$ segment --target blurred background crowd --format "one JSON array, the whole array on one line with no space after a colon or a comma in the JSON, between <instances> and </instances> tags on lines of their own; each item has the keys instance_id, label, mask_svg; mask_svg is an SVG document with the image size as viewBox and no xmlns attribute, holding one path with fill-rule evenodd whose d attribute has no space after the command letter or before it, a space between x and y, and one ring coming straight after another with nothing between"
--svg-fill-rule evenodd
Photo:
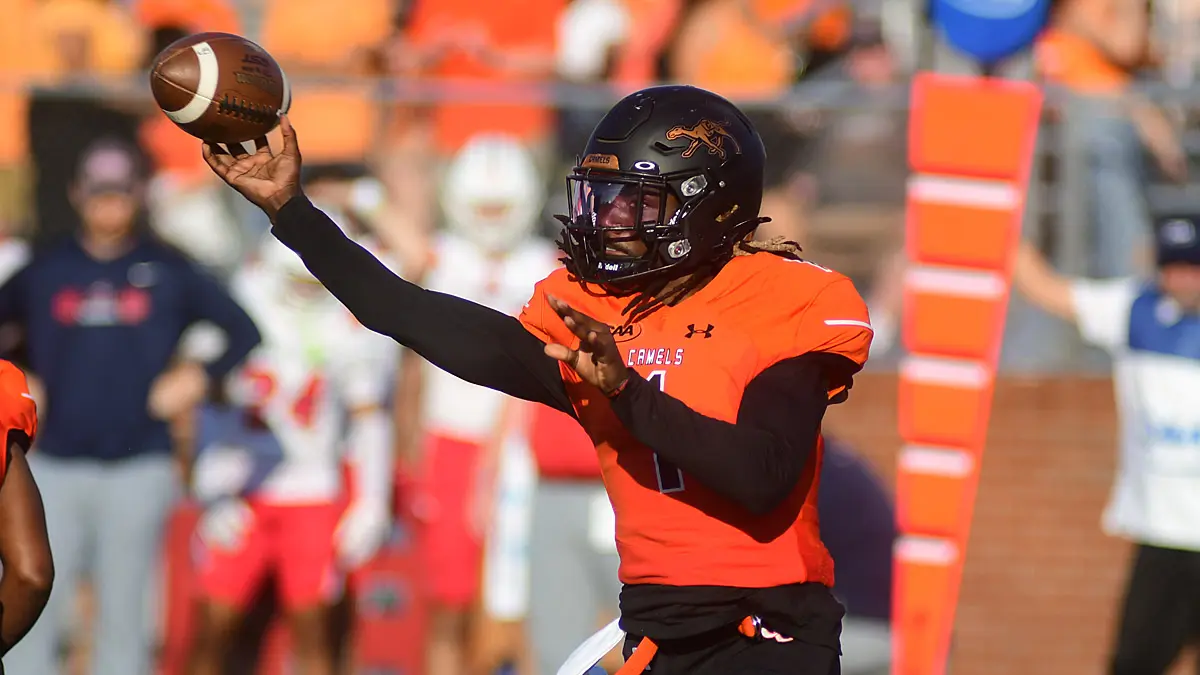
<instances>
[{"instance_id":1,"label":"blurred background crowd","mask_svg":"<svg viewBox=\"0 0 1200 675\"><path fill-rule=\"evenodd\" d=\"M58 0L5 0L0 11L0 281L10 278L31 259L73 237L153 236L179 251L218 294L251 264L261 263L268 221L208 172L196 142L159 113L148 93L146 70L159 50L191 32L220 31L242 34L266 47L288 74L294 93L291 115L303 149L310 197L340 214L339 224L411 280L434 280L453 291L456 274L490 289L478 268L497 256L456 257L446 232L471 239L465 220L508 217L533 205L520 245L547 248L566 204L563 177L600 115L622 94L658 81L688 82L723 94L745 107L766 141L769 162L762 238L782 234L801 243L810 258L850 276L871 305L877 336L864 388L887 387L900 350L893 337L899 308L907 166L907 79L918 70L969 73L972 66L935 37L918 0ZM1200 192L1191 184L1191 156L1198 148L1194 81L1200 61L1200 5L1190 0L1055 0L1050 26L1032 51L1006 64L1002 76L1044 83L1047 97L1024 226L1061 272L1105 278L1149 270L1148 237L1156 212L1200 212ZM196 640L193 528L207 506L190 480L192 459L202 452L201 406L168 406L176 492L133 492L161 516L136 524L155 561L142 587L102 591L103 556L83 554L70 582L61 575L42 625L64 672L118 675L91 665L97 632L140 631L139 625L103 626L102 603L146 606L145 661L166 672L184 673ZM478 587L453 602L428 592L419 503L416 487L397 500L392 535L368 564L354 604L357 673L492 672L510 662L533 668L515 645L537 644L537 631L475 630L488 613ZM829 423L855 441L830 460L821 520L831 542L850 616L883 625L885 654L893 529L887 495L893 440L838 423L856 410L880 429L894 424L886 402L868 394ZM1070 326L1013 298L1001 370L1021 382L1084 382L1107 375L1108 357L1082 343ZM55 345L39 344L33 304L45 295L49 320L104 323L96 293L50 300L59 279L87 274L88 260L59 255L42 273L24 276L19 300L0 292L0 347L22 366L70 345L70 334L43 331ZM387 361L389 418L401 493L433 472L424 453L432 403L413 404L432 395L404 365L420 359L407 353ZM1060 638L1070 656L1019 668L1009 652L961 663L962 672L1082 673L1102 658L1120 572L1096 580L1089 630ZM1046 431L1040 442L1061 448L1079 416L1111 415L1104 398L1066 393L1047 403L1032 425ZM505 163L491 175L453 170L473 142L498 138L520 147L535 169L514 187ZM1094 532L1105 474L1078 488L1069 527ZM214 303L174 308L182 322L238 323ZM1018 490L984 481L978 540L988 539L989 499ZM964 614L1005 614L973 591L968 573ZM64 389L95 375L82 354L79 367L55 374ZM138 321L138 296L117 295L116 321ZM615 612L615 595L592 602L589 631ZM79 489L68 481L42 481L48 504ZM536 600L493 624L535 623ZM287 668L286 650L264 649L261 669ZM1106 458L1113 441L1093 430L1085 445ZM1099 543L1093 554L1118 571L1120 552ZM1013 394L996 403L1021 408L1029 399ZM50 411L57 405L49 384L39 394ZM852 672L884 672L885 659ZM122 537L98 525L97 537Z\"/></svg>"}]
</instances>

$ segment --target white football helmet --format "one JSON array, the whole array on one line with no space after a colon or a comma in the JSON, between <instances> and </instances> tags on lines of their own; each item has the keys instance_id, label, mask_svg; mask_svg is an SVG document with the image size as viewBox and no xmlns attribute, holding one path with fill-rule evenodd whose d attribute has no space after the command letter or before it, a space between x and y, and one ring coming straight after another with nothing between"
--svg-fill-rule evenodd
<instances>
[{"instance_id":1,"label":"white football helmet","mask_svg":"<svg viewBox=\"0 0 1200 675\"><path fill-rule=\"evenodd\" d=\"M542 179L530 153L521 142L507 135L490 133L473 136L454 158L445 177L441 194L442 207L450 229L487 250L496 253L509 250L532 233L544 201Z\"/></svg>"}]
</instances>

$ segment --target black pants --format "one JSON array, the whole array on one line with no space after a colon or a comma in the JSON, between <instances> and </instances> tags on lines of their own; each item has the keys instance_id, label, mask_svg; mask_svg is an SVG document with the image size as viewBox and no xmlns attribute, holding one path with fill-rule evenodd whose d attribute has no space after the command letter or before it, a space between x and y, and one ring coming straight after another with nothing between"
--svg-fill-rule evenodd
<instances>
[{"instance_id":1,"label":"black pants","mask_svg":"<svg viewBox=\"0 0 1200 675\"><path fill-rule=\"evenodd\" d=\"M685 639L659 642L658 650L646 672L650 675L840 675L840 656L836 648L795 641L786 643L748 638L740 634L734 626L724 629ZM626 661L642 638L628 636L623 651Z\"/></svg>"},{"instance_id":2,"label":"black pants","mask_svg":"<svg viewBox=\"0 0 1200 675\"><path fill-rule=\"evenodd\" d=\"M1114 653L1110 661L1109 675L1164 675L1187 643L1197 636L1200 625L1200 552L1161 548L1147 545L1138 545L1127 584Z\"/></svg>"}]
</instances>

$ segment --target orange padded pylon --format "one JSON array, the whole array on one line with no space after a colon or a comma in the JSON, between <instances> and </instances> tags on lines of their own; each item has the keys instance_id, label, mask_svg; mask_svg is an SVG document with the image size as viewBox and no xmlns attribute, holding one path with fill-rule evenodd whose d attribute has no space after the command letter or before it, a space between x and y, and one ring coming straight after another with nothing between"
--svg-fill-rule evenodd
<instances>
[{"instance_id":1,"label":"orange padded pylon","mask_svg":"<svg viewBox=\"0 0 1200 675\"><path fill-rule=\"evenodd\" d=\"M998 338L1002 330L1008 298L1007 283L998 273L929 268L913 268L906 274L904 295L905 307L902 327L904 344L910 353L935 355L980 361L993 366L998 357L1000 342Z\"/></svg>"},{"instance_id":2,"label":"orange padded pylon","mask_svg":"<svg viewBox=\"0 0 1200 675\"><path fill-rule=\"evenodd\" d=\"M1033 83L920 73L914 79L910 96L912 113L909 131L910 165L915 173L934 174L1012 181L1025 184L1035 141L1042 100L1041 91Z\"/></svg>"},{"instance_id":3,"label":"orange padded pylon","mask_svg":"<svg viewBox=\"0 0 1200 675\"><path fill-rule=\"evenodd\" d=\"M898 423L905 447L898 463L897 508L901 538L895 560L893 673L901 675L942 675L946 667L963 557L970 530L1009 293L1011 264L1019 237L1042 100L1041 91L1029 83L923 73L914 78L909 134L911 176L907 194L906 251L909 263L904 292L903 341L910 355L900 371Z\"/></svg>"},{"instance_id":4,"label":"orange padded pylon","mask_svg":"<svg viewBox=\"0 0 1200 675\"><path fill-rule=\"evenodd\" d=\"M923 445L937 445L976 449L982 448L986 433L993 385L993 374L981 364L972 362L911 358L901 368L899 397L899 420L901 436L907 443Z\"/></svg>"},{"instance_id":5,"label":"orange padded pylon","mask_svg":"<svg viewBox=\"0 0 1200 675\"><path fill-rule=\"evenodd\" d=\"M893 675L930 675L944 672L962 565L960 548L954 541L948 539L904 536L897 543L895 549L893 601Z\"/></svg>"},{"instance_id":6,"label":"orange padded pylon","mask_svg":"<svg viewBox=\"0 0 1200 675\"><path fill-rule=\"evenodd\" d=\"M967 503L974 498L979 463L972 453L956 449L910 446L903 449L897 467L897 520L901 531L964 539L969 527L970 510Z\"/></svg>"},{"instance_id":7,"label":"orange padded pylon","mask_svg":"<svg viewBox=\"0 0 1200 675\"><path fill-rule=\"evenodd\" d=\"M910 179L907 192L906 244L909 260L924 265L943 265L1006 272L1020 232L1020 222L1024 209L1024 200L1020 190L1011 183L1002 182L958 179L944 176L918 175Z\"/></svg>"}]
</instances>

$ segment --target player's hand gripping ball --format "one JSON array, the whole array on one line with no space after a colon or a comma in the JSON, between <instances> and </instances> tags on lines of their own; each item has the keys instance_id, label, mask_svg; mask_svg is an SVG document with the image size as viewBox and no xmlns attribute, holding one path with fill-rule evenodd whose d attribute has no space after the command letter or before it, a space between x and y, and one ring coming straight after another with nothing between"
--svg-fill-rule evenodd
<instances>
[{"instance_id":1,"label":"player's hand gripping ball","mask_svg":"<svg viewBox=\"0 0 1200 675\"><path fill-rule=\"evenodd\" d=\"M616 395L629 379L629 370L623 360L608 326L580 312L558 298L548 297L549 304L562 319L564 323L580 340L579 348L573 349L561 344L550 344L545 347L546 354L568 365L578 373L583 380L597 387L607 396Z\"/></svg>"},{"instance_id":2,"label":"player's hand gripping ball","mask_svg":"<svg viewBox=\"0 0 1200 675\"><path fill-rule=\"evenodd\" d=\"M262 144L254 153L236 157L222 151L213 143L204 143L202 149L203 157L212 170L223 180L246 198L265 212L273 222L280 208L300 192L299 181L302 160L294 131L287 116L283 114L280 125L283 146L278 154L274 153L266 143Z\"/></svg>"},{"instance_id":3,"label":"player's hand gripping ball","mask_svg":"<svg viewBox=\"0 0 1200 675\"><path fill-rule=\"evenodd\" d=\"M224 33L206 32L183 38L166 47L154 60L150 74L151 90L158 105L173 122L186 132L207 142L225 144L234 152L254 152L256 140L265 144L265 136L277 126L281 114L286 113L290 105L290 86L282 70L270 54L256 44L240 36Z\"/></svg>"}]
</instances>

